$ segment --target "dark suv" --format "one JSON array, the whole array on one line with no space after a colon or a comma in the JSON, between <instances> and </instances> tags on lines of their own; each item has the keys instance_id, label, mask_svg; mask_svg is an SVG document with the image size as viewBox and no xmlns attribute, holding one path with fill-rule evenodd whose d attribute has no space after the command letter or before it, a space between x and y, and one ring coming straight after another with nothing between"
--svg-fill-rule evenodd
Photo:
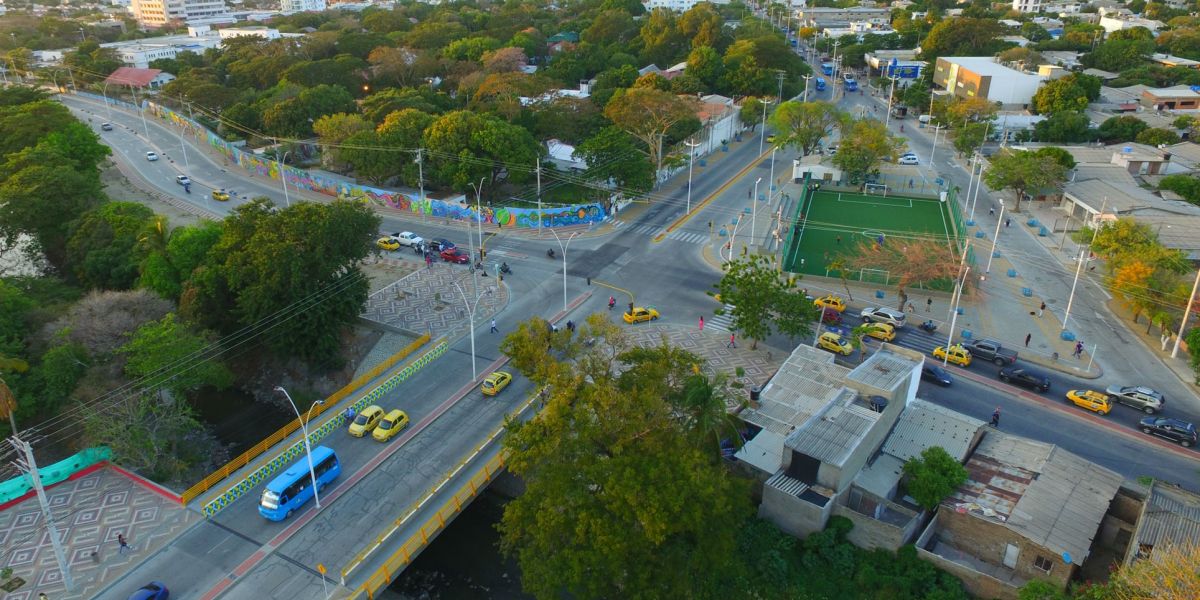
<instances>
[{"instance_id":1,"label":"dark suv","mask_svg":"<svg viewBox=\"0 0 1200 600\"><path fill-rule=\"evenodd\" d=\"M1157 417L1145 417L1140 422L1140 429L1145 433L1158 436L1178 443L1185 447L1191 447L1197 443L1197 432L1194 424L1177 419Z\"/></svg>"},{"instance_id":2,"label":"dark suv","mask_svg":"<svg viewBox=\"0 0 1200 600\"><path fill-rule=\"evenodd\" d=\"M1051 385L1048 377L1041 373L1023 367L1019 368L1015 367L1006 367L999 370L999 379L1004 382L1011 383L1043 392L1049 391Z\"/></svg>"}]
</instances>

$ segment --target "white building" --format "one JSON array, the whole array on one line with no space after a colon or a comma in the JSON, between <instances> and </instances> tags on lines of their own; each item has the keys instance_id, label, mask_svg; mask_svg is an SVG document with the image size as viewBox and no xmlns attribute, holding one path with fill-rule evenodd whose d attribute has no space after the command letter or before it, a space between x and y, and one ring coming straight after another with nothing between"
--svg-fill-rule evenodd
<instances>
[{"instance_id":1,"label":"white building","mask_svg":"<svg viewBox=\"0 0 1200 600\"><path fill-rule=\"evenodd\" d=\"M121 61L127 66L144 69L148 67L150 62L160 59L172 59L182 52L201 54L208 49L221 47L224 40L238 37L253 36L268 40L284 37L278 30L265 27L245 27L214 30L208 25L189 26L187 35L162 36L158 37L101 44L101 47L113 49ZM303 34L286 34L290 36L300 36Z\"/></svg>"},{"instance_id":2,"label":"white building","mask_svg":"<svg viewBox=\"0 0 1200 600\"><path fill-rule=\"evenodd\" d=\"M194 23L234 23L223 0L131 0L130 11L141 27L161 27L173 22Z\"/></svg>"},{"instance_id":3,"label":"white building","mask_svg":"<svg viewBox=\"0 0 1200 600\"><path fill-rule=\"evenodd\" d=\"M576 154L576 147L556 139L551 139L546 142L548 154L550 161L557 168L564 171L585 171L588 167L586 160Z\"/></svg>"},{"instance_id":4,"label":"white building","mask_svg":"<svg viewBox=\"0 0 1200 600\"><path fill-rule=\"evenodd\" d=\"M1012 0L1012 10L1023 13L1035 13L1042 12L1045 2L1042 0Z\"/></svg>"},{"instance_id":5,"label":"white building","mask_svg":"<svg viewBox=\"0 0 1200 600\"><path fill-rule=\"evenodd\" d=\"M959 98L981 97L993 102L1012 107L1028 108L1032 98L1044 81L1050 78L1046 75L1025 73L1005 66L996 62L992 57L939 57L934 67L933 82L935 87L939 87Z\"/></svg>"},{"instance_id":6,"label":"white building","mask_svg":"<svg viewBox=\"0 0 1200 600\"><path fill-rule=\"evenodd\" d=\"M289 14L299 12L318 12L326 10L327 5L325 0L281 0L280 9L285 14Z\"/></svg>"},{"instance_id":7,"label":"white building","mask_svg":"<svg viewBox=\"0 0 1200 600\"><path fill-rule=\"evenodd\" d=\"M896 33L889 25L876 25L872 23L864 21L849 22L847 27L827 27L822 30L822 36L829 38L840 38L847 35L855 35L857 39L861 42L866 35L886 35Z\"/></svg>"},{"instance_id":8,"label":"white building","mask_svg":"<svg viewBox=\"0 0 1200 600\"><path fill-rule=\"evenodd\" d=\"M662 8L676 12L686 12L702 1L706 1L713 4L728 4L730 0L648 0L643 3L646 10L648 12L658 8Z\"/></svg>"},{"instance_id":9,"label":"white building","mask_svg":"<svg viewBox=\"0 0 1200 600\"><path fill-rule=\"evenodd\" d=\"M1104 15L1099 20L1099 24L1107 33L1127 29L1132 29L1136 27L1143 27L1155 33L1164 26L1163 22L1155 20L1129 16L1112 16Z\"/></svg>"}]
</instances>

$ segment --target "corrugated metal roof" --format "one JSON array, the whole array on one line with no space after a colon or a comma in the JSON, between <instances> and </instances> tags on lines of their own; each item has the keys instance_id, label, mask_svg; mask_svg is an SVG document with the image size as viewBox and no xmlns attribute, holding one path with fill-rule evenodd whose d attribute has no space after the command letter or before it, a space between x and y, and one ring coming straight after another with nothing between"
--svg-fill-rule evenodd
<instances>
[{"instance_id":1,"label":"corrugated metal roof","mask_svg":"<svg viewBox=\"0 0 1200 600\"><path fill-rule=\"evenodd\" d=\"M977 515L995 519L1032 542L1058 555L1069 554L1071 562L1080 565L1088 556L1092 541L1107 510L1123 479L1120 475L1055 446L999 432L989 432L968 462L969 481L943 503L955 509L965 509Z\"/></svg>"},{"instance_id":2,"label":"corrugated metal roof","mask_svg":"<svg viewBox=\"0 0 1200 600\"><path fill-rule=\"evenodd\" d=\"M789 434L834 400L844 387L843 382L850 370L835 364L833 355L807 345L800 345L792 353L760 394L759 406L742 411L740 416L749 423L784 436Z\"/></svg>"},{"instance_id":3,"label":"corrugated metal roof","mask_svg":"<svg viewBox=\"0 0 1200 600\"><path fill-rule=\"evenodd\" d=\"M846 380L855 382L881 390L892 391L907 381L911 380L915 369L920 369L923 363L885 349L871 355L864 363L855 368L847 375Z\"/></svg>"},{"instance_id":4,"label":"corrugated metal roof","mask_svg":"<svg viewBox=\"0 0 1200 600\"><path fill-rule=\"evenodd\" d=\"M838 399L817 418L811 419L787 437L786 445L796 451L825 463L840 467L855 448L862 442L865 435L881 415L865 407L852 403L857 393L844 388Z\"/></svg>"},{"instance_id":5,"label":"corrugated metal roof","mask_svg":"<svg viewBox=\"0 0 1200 600\"><path fill-rule=\"evenodd\" d=\"M789 494L799 497L810 487L803 482L788 476L785 472L781 471L768 479L765 483L766 486L772 487Z\"/></svg>"},{"instance_id":6,"label":"corrugated metal roof","mask_svg":"<svg viewBox=\"0 0 1200 600\"><path fill-rule=\"evenodd\" d=\"M1166 543L1183 544L1200 544L1200 495L1196 494L1175 486L1154 482L1145 512L1137 530L1137 544L1142 545L1158 546Z\"/></svg>"},{"instance_id":7,"label":"corrugated metal roof","mask_svg":"<svg viewBox=\"0 0 1200 600\"><path fill-rule=\"evenodd\" d=\"M966 458L970 443L980 428L984 426L986 422L920 399L914 399L900 416L893 430L884 443L882 451L903 461L918 456L927 448L937 446L944 448L950 455L960 462Z\"/></svg>"}]
</instances>

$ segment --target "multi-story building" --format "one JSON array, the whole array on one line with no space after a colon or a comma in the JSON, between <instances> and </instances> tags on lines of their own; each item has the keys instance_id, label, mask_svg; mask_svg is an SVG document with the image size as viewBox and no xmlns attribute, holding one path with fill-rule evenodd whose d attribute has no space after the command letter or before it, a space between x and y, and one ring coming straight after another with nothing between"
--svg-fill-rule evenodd
<instances>
[{"instance_id":1,"label":"multi-story building","mask_svg":"<svg viewBox=\"0 0 1200 600\"><path fill-rule=\"evenodd\" d=\"M134 17L142 27L161 27L170 23L179 22L191 24L200 23L230 23L234 21L229 15L224 0L131 0L130 10Z\"/></svg>"},{"instance_id":2,"label":"multi-story building","mask_svg":"<svg viewBox=\"0 0 1200 600\"><path fill-rule=\"evenodd\" d=\"M676 12L685 12L693 7L697 4L706 1L715 4L728 4L730 0L647 0L643 3L647 12L651 11L658 8L662 8Z\"/></svg>"},{"instance_id":3,"label":"multi-story building","mask_svg":"<svg viewBox=\"0 0 1200 600\"><path fill-rule=\"evenodd\" d=\"M1042 12L1045 2L1042 0L1012 0L1012 10L1023 13L1035 13Z\"/></svg>"},{"instance_id":4,"label":"multi-story building","mask_svg":"<svg viewBox=\"0 0 1200 600\"><path fill-rule=\"evenodd\" d=\"M862 7L842 8L820 7L810 7L797 10L796 15L802 25L822 29L828 27L844 27L853 22L866 22L876 26L889 25L891 21L890 8L886 7Z\"/></svg>"},{"instance_id":5,"label":"multi-story building","mask_svg":"<svg viewBox=\"0 0 1200 600\"><path fill-rule=\"evenodd\" d=\"M1015 70L1000 64L990 57L939 57L936 62L933 80L935 85L960 98L980 97L1005 106L1027 108L1036 92L1047 77Z\"/></svg>"},{"instance_id":6,"label":"multi-story building","mask_svg":"<svg viewBox=\"0 0 1200 600\"><path fill-rule=\"evenodd\" d=\"M286 14L300 12L318 12L326 10L327 4L325 0L281 0L280 8L282 12Z\"/></svg>"}]
</instances>

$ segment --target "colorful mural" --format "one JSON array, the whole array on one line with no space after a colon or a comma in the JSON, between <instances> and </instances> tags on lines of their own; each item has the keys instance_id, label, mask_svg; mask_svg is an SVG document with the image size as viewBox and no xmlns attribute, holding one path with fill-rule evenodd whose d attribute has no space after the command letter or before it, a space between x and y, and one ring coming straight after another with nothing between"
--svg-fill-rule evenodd
<instances>
[{"instance_id":1,"label":"colorful mural","mask_svg":"<svg viewBox=\"0 0 1200 600\"><path fill-rule=\"evenodd\" d=\"M414 215L473 222L480 218L484 223L517 228L537 228L539 217L537 208L481 207L477 216L476 206L467 204L461 197L457 200L420 199L417 195L356 184L322 176L300 168L283 166L283 176L288 186L343 199L354 199L381 207L400 211ZM154 102L145 102L148 112L183 129L188 134L206 143L229 162L257 176L274 179L280 178L280 164L270 156L261 156L244 150L188 118ZM541 211L541 227L563 227L601 223L608 215L602 204L590 203L562 207L546 208Z\"/></svg>"}]
</instances>

